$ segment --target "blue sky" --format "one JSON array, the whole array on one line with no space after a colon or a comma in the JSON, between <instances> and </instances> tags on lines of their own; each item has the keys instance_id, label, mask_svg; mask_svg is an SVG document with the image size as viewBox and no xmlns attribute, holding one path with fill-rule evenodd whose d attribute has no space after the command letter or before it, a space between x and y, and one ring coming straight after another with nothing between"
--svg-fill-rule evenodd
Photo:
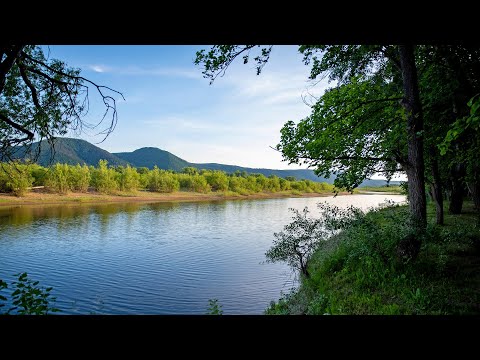
<instances>
[{"instance_id":1,"label":"blue sky","mask_svg":"<svg viewBox=\"0 0 480 360\"><path fill-rule=\"evenodd\" d=\"M49 47L51 57L60 59L72 66L82 68L82 75L96 82L123 92L126 101L118 100L118 123L114 132L99 146L111 152L129 151L148 146L164 149L190 162L213 162L251 167L285 169L301 168L282 161L281 155L270 148L279 142L281 126L288 120L298 121L309 114L310 109L302 100L302 95L308 95L308 91L317 95L321 94L328 85L325 81L314 86L308 81L309 67L304 65L297 46L278 45L273 48L270 59L261 75L257 76L253 64L243 65L242 60L232 64L224 77L218 77L212 85L201 75L201 68L193 64L196 51L210 46L168 46L164 45L152 46L55 45ZM97 123L105 110L92 90L89 121ZM95 132L89 131L79 137L94 143L101 141L102 136L94 136Z\"/></svg>"}]
</instances>

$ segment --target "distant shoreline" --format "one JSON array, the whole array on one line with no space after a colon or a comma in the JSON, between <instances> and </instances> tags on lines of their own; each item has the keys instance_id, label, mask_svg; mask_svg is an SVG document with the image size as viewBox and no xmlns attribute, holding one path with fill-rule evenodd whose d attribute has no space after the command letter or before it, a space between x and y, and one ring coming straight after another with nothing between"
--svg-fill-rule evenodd
<instances>
[{"instance_id":1,"label":"distant shoreline","mask_svg":"<svg viewBox=\"0 0 480 360\"><path fill-rule=\"evenodd\" d=\"M106 195L93 192L83 193L69 193L64 195L52 193L40 192L30 192L22 197L17 197L12 194L0 193L0 207L5 206L12 206L19 205L23 206L40 205L91 204L138 202L148 203L161 202L187 202L210 201L237 200L249 200L279 198L318 197L334 196L333 192L295 194L290 191L271 193L264 192L248 195L217 193L210 193L206 194L191 192L158 193L139 191L133 194L120 193L116 195ZM352 195L347 192L342 192L338 195Z\"/></svg>"}]
</instances>

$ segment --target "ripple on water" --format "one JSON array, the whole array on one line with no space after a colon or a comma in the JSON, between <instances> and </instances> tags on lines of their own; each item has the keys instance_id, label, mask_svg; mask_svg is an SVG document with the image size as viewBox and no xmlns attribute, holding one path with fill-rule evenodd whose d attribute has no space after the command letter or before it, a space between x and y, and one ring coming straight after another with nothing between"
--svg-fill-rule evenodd
<instances>
[{"instance_id":1,"label":"ripple on water","mask_svg":"<svg viewBox=\"0 0 480 360\"><path fill-rule=\"evenodd\" d=\"M306 205L315 215L317 202L327 201L339 206L355 205L365 209L389 199L403 202L405 197L398 195L354 195L337 197L274 199L201 203L153 204L129 206L125 204L74 206L43 209L24 207L0 209L0 278L11 279L13 274L25 271L33 278L48 286L53 286L58 306L67 314L105 313L110 314L202 314L206 312L209 299L218 298L227 314L261 314L271 301L279 298L281 291L287 292L295 283L290 269L284 264L265 264L265 251L271 246L274 232L280 231L291 219L290 207L301 209Z\"/></svg>"}]
</instances>

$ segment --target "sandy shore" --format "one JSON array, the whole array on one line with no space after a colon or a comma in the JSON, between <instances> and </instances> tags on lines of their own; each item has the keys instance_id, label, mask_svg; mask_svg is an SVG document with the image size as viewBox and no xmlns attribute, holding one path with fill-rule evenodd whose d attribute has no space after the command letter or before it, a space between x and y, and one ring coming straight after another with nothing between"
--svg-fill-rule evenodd
<instances>
[{"instance_id":1,"label":"sandy shore","mask_svg":"<svg viewBox=\"0 0 480 360\"><path fill-rule=\"evenodd\" d=\"M212 193L206 194L190 192L156 193L139 191L134 194L128 194L106 195L92 192L84 193L71 193L64 195L41 192L30 192L22 197L17 197L11 194L0 193L0 206L23 205L48 205L75 204L87 204L133 202L171 202L214 201L230 200L253 199L284 198L333 196L333 192L319 193L315 193L293 194L289 191L273 193L267 193L263 192L250 195L231 195L220 193ZM338 195L347 195L350 193L341 193Z\"/></svg>"}]
</instances>

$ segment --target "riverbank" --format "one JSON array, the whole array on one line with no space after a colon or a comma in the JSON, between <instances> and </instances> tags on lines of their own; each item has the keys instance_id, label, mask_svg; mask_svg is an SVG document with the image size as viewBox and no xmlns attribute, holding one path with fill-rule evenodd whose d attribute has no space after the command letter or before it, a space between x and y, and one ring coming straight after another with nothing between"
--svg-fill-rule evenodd
<instances>
[{"instance_id":1,"label":"riverbank","mask_svg":"<svg viewBox=\"0 0 480 360\"><path fill-rule=\"evenodd\" d=\"M17 197L11 194L0 193L0 206L23 205L48 205L75 204L87 204L133 202L143 202L147 203L162 202L186 202L209 201L234 200L245 199L256 199L310 197L334 196L330 191L321 193L311 192L301 193L297 191L267 192L263 192L247 195L243 195L229 191L225 192L198 193L194 192L187 192L159 193L143 191L138 191L134 193L123 193L119 192L113 195L107 195L94 192L81 193L56 194L45 192L40 189L35 191L26 193L23 197ZM351 195L347 192L343 192L338 195Z\"/></svg>"},{"instance_id":2,"label":"riverbank","mask_svg":"<svg viewBox=\"0 0 480 360\"><path fill-rule=\"evenodd\" d=\"M422 245L418 257L413 261L406 261L398 258L397 245L412 232L407 226L408 212L406 206L392 207L368 213L361 222L326 241L319 250L313 254L309 262L310 279L303 278L298 290L286 295L267 309L266 314L337 314L360 315L420 314L435 315L458 314L480 315L480 234L478 230L480 223L480 215L474 211L472 202L465 202L461 216L445 214L445 226L435 225L435 209L432 203L428 207L428 225L426 233L421 237Z\"/></svg>"}]
</instances>

